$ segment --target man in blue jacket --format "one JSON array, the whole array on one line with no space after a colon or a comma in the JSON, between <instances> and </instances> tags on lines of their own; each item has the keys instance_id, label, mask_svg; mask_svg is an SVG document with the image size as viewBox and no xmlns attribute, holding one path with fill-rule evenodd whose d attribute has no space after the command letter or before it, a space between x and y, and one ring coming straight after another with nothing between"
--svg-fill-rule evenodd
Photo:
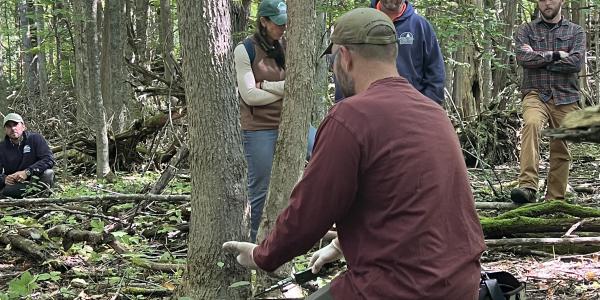
<instances>
[{"instance_id":1,"label":"man in blue jacket","mask_svg":"<svg viewBox=\"0 0 600 300\"><path fill-rule=\"evenodd\" d=\"M392 20L395 26L398 38L398 55L396 63L399 74L406 79L419 91L424 95L438 103L441 104L444 99L444 92L445 70L443 57L434 30L428 21L424 18L416 13L413 7L408 0L371 0L371 7L378 9L388 15ZM344 97L336 84L336 103Z\"/></svg>"},{"instance_id":2,"label":"man in blue jacket","mask_svg":"<svg viewBox=\"0 0 600 300\"><path fill-rule=\"evenodd\" d=\"M40 191L44 191L51 187L53 183L54 172L51 168L55 165L53 155L46 141L40 134L28 131L21 116L15 113L10 113L5 116L4 121L5 138L0 144L0 182L1 196L15 198L21 198L28 195L38 194Z\"/></svg>"}]
</instances>

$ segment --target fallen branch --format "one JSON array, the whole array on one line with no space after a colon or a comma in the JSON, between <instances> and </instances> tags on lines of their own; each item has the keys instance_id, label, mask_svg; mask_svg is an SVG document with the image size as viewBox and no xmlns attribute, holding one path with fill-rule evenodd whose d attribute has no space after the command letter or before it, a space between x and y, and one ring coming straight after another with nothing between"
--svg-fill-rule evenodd
<instances>
[{"instance_id":1,"label":"fallen branch","mask_svg":"<svg viewBox=\"0 0 600 300\"><path fill-rule=\"evenodd\" d=\"M121 289L121 294L134 295L139 295L157 297L168 297L172 295L173 291L167 289L161 288L150 288L134 287L128 286L130 287L125 287Z\"/></svg>"},{"instance_id":2,"label":"fallen branch","mask_svg":"<svg viewBox=\"0 0 600 300\"><path fill-rule=\"evenodd\" d=\"M151 270L163 272L167 272L174 273L180 270L184 270L187 266L184 264L178 264L158 263L143 259L133 259L132 258L131 263L136 266Z\"/></svg>"},{"instance_id":3,"label":"fallen branch","mask_svg":"<svg viewBox=\"0 0 600 300\"><path fill-rule=\"evenodd\" d=\"M97 203L108 202L116 202L123 203L146 200L167 203L175 203L190 202L190 195L162 195L140 194L128 194L126 195L109 195L89 196L65 198L39 198L17 199L0 199L0 207L7 207L16 206L20 207L35 206L42 204L61 204L70 203L93 202Z\"/></svg>"}]
</instances>

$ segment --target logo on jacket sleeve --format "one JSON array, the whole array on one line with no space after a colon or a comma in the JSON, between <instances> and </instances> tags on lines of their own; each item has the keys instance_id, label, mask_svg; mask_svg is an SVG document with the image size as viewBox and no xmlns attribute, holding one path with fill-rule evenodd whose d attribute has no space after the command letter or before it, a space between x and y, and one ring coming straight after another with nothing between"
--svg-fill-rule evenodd
<instances>
[{"instance_id":1,"label":"logo on jacket sleeve","mask_svg":"<svg viewBox=\"0 0 600 300\"><path fill-rule=\"evenodd\" d=\"M404 32L398 36L398 43L402 45L403 44L408 45L412 45L414 40L413 34L410 32Z\"/></svg>"},{"instance_id":2,"label":"logo on jacket sleeve","mask_svg":"<svg viewBox=\"0 0 600 300\"><path fill-rule=\"evenodd\" d=\"M29 145L25 145L23 149L23 150L24 155L26 153L30 153L31 151L31 147Z\"/></svg>"}]
</instances>

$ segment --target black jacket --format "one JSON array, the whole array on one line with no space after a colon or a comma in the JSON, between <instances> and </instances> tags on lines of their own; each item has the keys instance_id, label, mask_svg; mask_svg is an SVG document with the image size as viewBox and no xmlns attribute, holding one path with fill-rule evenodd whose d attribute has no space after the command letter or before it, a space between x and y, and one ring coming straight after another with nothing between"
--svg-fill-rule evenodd
<instances>
[{"instance_id":1,"label":"black jacket","mask_svg":"<svg viewBox=\"0 0 600 300\"><path fill-rule=\"evenodd\" d=\"M0 143L0 172L0 189L5 187L5 176L9 175L22 170L29 169L32 175L41 175L44 171L53 167L55 163L53 155L45 139L40 134L32 132L26 131L23 134L23 139L19 145L16 145L11 142L8 136Z\"/></svg>"}]
</instances>

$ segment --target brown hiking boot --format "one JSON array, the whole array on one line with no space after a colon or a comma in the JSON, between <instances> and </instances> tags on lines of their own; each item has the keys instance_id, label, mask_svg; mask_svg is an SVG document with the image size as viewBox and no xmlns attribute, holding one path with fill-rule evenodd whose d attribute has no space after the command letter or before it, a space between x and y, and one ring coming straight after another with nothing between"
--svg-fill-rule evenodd
<instances>
[{"instance_id":1,"label":"brown hiking boot","mask_svg":"<svg viewBox=\"0 0 600 300\"><path fill-rule=\"evenodd\" d=\"M532 203L536 201L536 191L530 188L516 188L511 191L511 200L515 203L519 204Z\"/></svg>"}]
</instances>

